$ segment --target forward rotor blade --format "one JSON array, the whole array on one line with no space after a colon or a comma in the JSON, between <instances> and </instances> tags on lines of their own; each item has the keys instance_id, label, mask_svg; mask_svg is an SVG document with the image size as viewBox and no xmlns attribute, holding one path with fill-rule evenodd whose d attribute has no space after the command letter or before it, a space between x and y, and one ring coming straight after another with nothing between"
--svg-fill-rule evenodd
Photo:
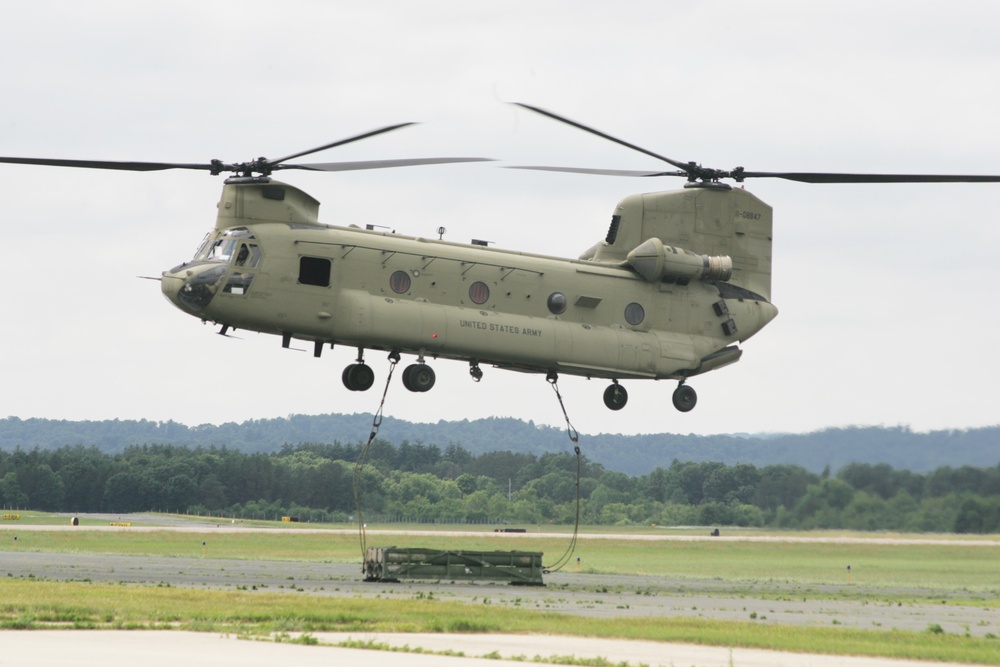
<instances>
[{"instance_id":1,"label":"forward rotor blade","mask_svg":"<svg viewBox=\"0 0 1000 667\"><path fill-rule=\"evenodd\" d=\"M288 164L281 163L273 165L275 170L292 169L332 172L387 168L424 165L454 163L494 161L490 158L466 157L449 157L445 158L425 158L338 162L322 163Z\"/></svg>"},{"instance_id":2,"label":"forward rotor blade","mask_svg":"<svg viewBox=\"0 0 1000 667\"><path fill-rule=\"evenodd\" d=\"M408 126L417 124L413 122L407 122L388 126L358 135L327 144L322 146L291 154L278 159L267 160L268 164L275 165L292 159L335 147L344 145L367 138L375 136Z\"/></svg>"},{"instance_id":3,"label":"forward rotor blade","mask_svg":"<svg viewBox=\"0 0 1000 667\"><path fill-rule=\"evenodd\" d=\"M613 142L668 163L679 169L684 170L685 174L691 173L691 168L693 165L674 160L612 136L600 131L541 108L521 103L514 102L513 104L564 123Z\"/></svg>"},{"instance_id":4,"label":"forward rotor blade","mask_svg":"<svg viewBox=\"0 0 1000 667\"><path fill-rule=\"evenodd\" d=\"M23 164L49 166L134 171L153 171L173 169L211 170L215 167L211 164L149 162L127 161L108 161L86 160L31 158L9 157L0 157L0 163Z\"/></svg>"},{"instance_id":5,"label":"forward rotor blade","mask_svg":"<svg viewBox=\"0 0 1000 667\"><path fill-rule=\"evenodd\" d=\"M803 172L747 172L740 173L738 178L778 178L800 182L822 184L853 183L943 183L966 182L1000 182L1000 175L941 175L919 174L863 174L841 173Z\"/></svg>"}]
</instances>

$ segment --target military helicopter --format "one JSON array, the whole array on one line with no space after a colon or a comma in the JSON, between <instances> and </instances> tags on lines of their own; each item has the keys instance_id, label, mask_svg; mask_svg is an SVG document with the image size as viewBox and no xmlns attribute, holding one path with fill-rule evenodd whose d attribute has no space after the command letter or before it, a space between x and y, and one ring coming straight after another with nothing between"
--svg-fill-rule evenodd
<instances>
[{"instance_id":1,"label":"military helicopter","mask_svg":"<svg viewBox=\"0 0 1000 667\"><path fill-rule=\"evenodd\" d=\"M402 372L403 385L412 392L426 392L436 384L428 358L467 362L473 381L483 378L482 366L544 374L553 384L560 373L609 380L602 399L609 409L621 410L629 398L621 380L676 380L671 402L682 413L694 408L698 398L688 379L738 362L744 350L739 346L766 326L779 312L771 302L772 207L747 191L722 182L728 179L740 184L747 178L777 178L810 183L998 182L1000 176L756 172L743 169L719 170L668 158L540 108L520 103L522 108L585 131L671 165L671 171L631 171L521 165L513 168L636 177L676 176L687 179L682 189L627 196L615 206L606 236L575 259L499 249L477 240L460 243L437 239L405 235L378 229L320 223L318 201L302 190L271 177L278 170L336 171L479 161L487 158L437 158L301 164L290 160L402 128L411 123L393 125L273 160L262 158L240 163L161 163L0 157L3 163L141 171L190 169L233 174L225 179L215 224L191 259L161 273L161 292L181 311L217 326L222 336L239 329L277 335L287 349L293 340L311 341L317 358L328 344L357 348L357 359L343 370L342 382L349 391L366 391L375 383L375 373L365 361L366 350L388 351L394 363L404 354L417 356Z\"/></svg>"}]
</instances>

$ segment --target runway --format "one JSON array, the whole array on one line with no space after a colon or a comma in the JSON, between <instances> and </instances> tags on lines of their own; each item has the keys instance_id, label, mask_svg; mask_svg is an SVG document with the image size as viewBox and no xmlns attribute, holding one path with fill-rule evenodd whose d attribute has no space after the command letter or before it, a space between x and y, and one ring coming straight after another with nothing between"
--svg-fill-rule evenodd
<instances>
[{"instance_id":1,"label":"runway","mask_svg":"<svg viewBox=\"0 0 1000 667\"><path fill-rule=\"evenodd\" d=\"M135 667L166 667L211 665L215 667L272 667L291 663L299 667L327 667L331 665L364 665L368 667L497 667L501 665L523 665L535 658L571 657L578 660L602 658L612 665L663 667L804 667L901 667L909 665L960 667L954 663L922 663L873 658L832 656L648 642L528 635L463 635L316 633L317 646L178 631L34 630L30 631L4 631L0 636L0 665L7 667ZM404 651L374 650L334 646L348 639L408 649Z\"/></svg>"}]
</instances>

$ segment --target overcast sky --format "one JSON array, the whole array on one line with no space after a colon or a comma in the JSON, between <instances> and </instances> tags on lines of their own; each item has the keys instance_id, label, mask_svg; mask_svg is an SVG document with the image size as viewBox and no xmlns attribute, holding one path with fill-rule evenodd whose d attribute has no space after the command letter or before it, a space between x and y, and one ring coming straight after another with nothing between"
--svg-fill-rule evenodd
<instances>
[{"instance_id":1,"label":"overcast sky","mask_svg":"<svg viewBox=\"0 0 1000 667\"><path fill-rule=\"evenodd\" d=\"M658 161L505 103L519 101L541 106L673 158L725 169L1000 174L1000 4L992 2L832 1L789 2L397 1L86 2L37 0L5 6L0 29L0 155L189 162L277 157L393 123L418 120L422 124L307 158L318 161L466 155L496 158L499 162L335 174L284 172L280 177L318 198L324 223L385 225L405 234L430 236L443 225L450 240L489 239L497 247L574 257L604 236L615 204L628 194L681 187L678 179L636 179L508 170L498 164L535 164L627 169L662 169ZM606 382L564 377L560 383L569 415L580 432L676 433L803 432L844 425L905 425L917 430L975 427L1000 423L1000 328L996 292L1000 279L1000 184L906 185L810 185L760 178L745 187L775 208L773 300L781 314L745 345L740 363L690 381L700 395L695 411L681 415L669 405L674 382L626 382L631 401L620 413L605 410L601 398ZM3 387L0 414L25 418L174 420L191 425L329 412L373 412L389 365L381 352L367 355L378 376L372 392L347 392L339 377L355 351L341 348L314 360L310 351L282 350L279 338L244 332L232 340L169 305L151 277L189 258L213 222L223 179L198 172L129 173L0 164L0 375ZM563 415L544 377L486 369L482 383L473 384L463 363L438 361L435 389L412 395L394 377L385 414L416 422L508 415L560 427Z\"/></svg>"}]
</instances>

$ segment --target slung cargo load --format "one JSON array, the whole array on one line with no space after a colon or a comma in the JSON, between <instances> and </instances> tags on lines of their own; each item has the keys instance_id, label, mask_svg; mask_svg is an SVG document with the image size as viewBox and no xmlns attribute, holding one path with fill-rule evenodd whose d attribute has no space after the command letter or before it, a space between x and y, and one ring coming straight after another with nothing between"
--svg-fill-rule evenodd
<instances>
[{"instance_id":1,"label":"slung cargo load","mask_svg":"<svg viewBox=\"0 0 1000 667\"><path fill-rule=\"evenodd\" d=\"M506 582L515 585L542 586L542 552L504 551L452 551L423 548L369 547L366 552L363 570L365 581L395 582L406 579L417 579Z\"/></svg>"}]
</instances>

